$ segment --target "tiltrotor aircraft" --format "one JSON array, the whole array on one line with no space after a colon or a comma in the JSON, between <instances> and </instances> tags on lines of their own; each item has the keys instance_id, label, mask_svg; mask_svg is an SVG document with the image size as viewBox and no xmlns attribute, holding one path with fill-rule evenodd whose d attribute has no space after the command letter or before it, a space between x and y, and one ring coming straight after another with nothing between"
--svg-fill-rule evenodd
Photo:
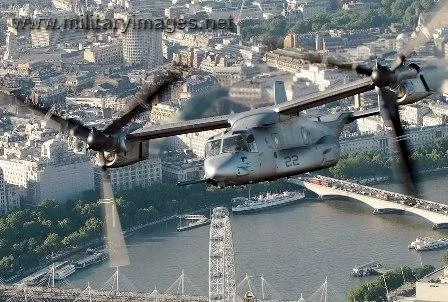
<instances>
[{"instance_id":1,"label":"tiltrotor aircraft","mask_svg":"<svg viewBox=\"0 0 448 302\"><path fill-rule=\"evenodd\" d=\"M235 114L204 118L146 127L133 131L122 130L137 114L150 109L154 97L179 76L178 72L170 70L156 87L146 97L145 102L139 102L132 110L103 130L89 129L76 120L65 119L40 107L33 107L42 113L61 130L68 132L86 142L89 148L99 152L103 166L107 168L121 167L149 158L148 140L208 130L227 128L222 133L209 139L205 147L205 159L204 164L205 178L201 181L219 186L241 185L272 180L321 169L335 165L340 157L339 137L344 125L358 119L383 112L391 122L398 138L404 133L398 117L398 105L415 103L432 93L417 65L402 63L393 70L378 64L373 68L356 66L356 70L367 77L344 86L334 88L307 96L292 102L286 102L285 88L283 82L276 82L274 88L276 105ZM380 101L380 108L365 111L345 112L339 114L319 117L308 117L300 113L304 110L372 90L377 89ZM316 62L317 55L308 57Z\"/></svg>"}]
</instances>

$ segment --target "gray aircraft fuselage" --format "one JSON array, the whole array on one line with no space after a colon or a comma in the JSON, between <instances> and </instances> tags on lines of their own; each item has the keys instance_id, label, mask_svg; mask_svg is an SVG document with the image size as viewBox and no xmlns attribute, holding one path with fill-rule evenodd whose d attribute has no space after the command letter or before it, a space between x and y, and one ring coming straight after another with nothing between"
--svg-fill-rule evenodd
<instances>
[{"instance_id":1,"label":"gray aircraft fuselage","mask_svg":"<svg viewBox=\"0 0 448 302\"><path fill-rule=\"evenodd\" d=\"M330 116L328 121L315 120L302 116L283 116L274 111L261 112L244 114L232 122L232 127L224 132L209 139L206 145L206 157L204 163L205 179L219 186L241 185L277 179L325 168L335 165L340 157L340 147L338 139L343 125L347 122L347 118L352 113L345 113L335 116Z\"/></svg>"}]
</instances>

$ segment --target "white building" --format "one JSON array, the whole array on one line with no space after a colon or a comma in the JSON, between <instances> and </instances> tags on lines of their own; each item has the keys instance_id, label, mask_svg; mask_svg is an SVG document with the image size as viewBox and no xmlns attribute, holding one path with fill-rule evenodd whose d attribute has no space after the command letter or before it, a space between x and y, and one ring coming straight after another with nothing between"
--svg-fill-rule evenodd
<instances>
[{"instance_id":1,"label":"white building","mask_svg":"<svg viewBox=\"0 0 448 302\"><path fill-rule=\"evenodd\" d=\"M432 112L437 115L444 116L448 116L448 104L447 104L443 102L430 102L428 105Z\"/></svg>"},{"instance_id":2,"label":"white building","mask_svg":"<svg viewBox=\"0 0 448 302\"><path fill-rule=\"evenodd\" d=\"M377 116L372 116L374 117L370 117L359 119L356 122L358 130L361 134L367 134L376 133L384 129L384 125L382 120L381 117Z\"/></svg>"},{"instance_id":3,"label":"white building","mask_svg":"<svg viewBox=\"0 0 448 302\"><path fill-rule=\"evenodd\" d=\"M178 112L179 108L179 107L164 103L157 103L152 109L150 114L150 118L151 122L156 123L164 123L173 122L175 121L176 113Z\"/></svg>"},{"instance_id":4,"label":"white building","mask_svg":"<svg viewBox=\"0 0 448 302\"><path fill-rule=\"evenodd\" d=\"M105 44L101 44L97 43L88 48L84 49L84 60L93 63L103 65L115 65L123 63L123 46L121 42L114 41L114 43Z\"/></svg>"},{"instance_id":5,"label":"white building","mask_svg":"<svg viewBox=\"0 0 448 302\"><path fill-rule=\"evenodd\" d=\"M28 156L25 158L18 158L11 156L5 156L0 159L0 168L3 170L5 182L19 187L21 198L28 203L32 205L44 199L52 199L58 201L65 201L72 198L76 198L82 191L94 190L93 169L92 165L87 155L73 153L68 148L66 143L57 137L56 138L45 142L41 148L41 154L37 156Z\"/></svg>"},{"instance_id":6,"label":"white building","mask_svg":"<svg viewBox=\"0 0 448 302\"><path fill-rule=\"evenodd\" d=\"M204 173L203 168L203 160L192 160L194 161L182 162L164 162L162 167L163 171L163 177L164 181L167 181L175 183L196 180L203 178Z\"/></svg>"},{"instance_id":7,"label":"white building","mask_svg":"<svg viewBox=\"0 0 448 302\"><path fill-rule=\"evenodd\" d=\"M208 139L213 136L222 132L225 129L215 129L217 130L212 130L194 133L185 134L183 135L179 135L174 139L172 140L173 148L174 146L177 150L188 149L192 150L193 153L200 158L205 158L205 145Z\"/></svg>"},{"instance_id":8,"label":"white building","mask_svg":"<svg viewBox=\"0 0 448 302\"><path fill-rule=\"evenodd\" d=\"M416 301L439 302L448 302L448 266L435 271L416 282Z\"/></svg>"},{"instance_id":9,"label":"white building","mask_svg":"<svg viewBox=\"0 0 448 302\"><path fill-rule=\"evenodd\" d=\"M130 190L134 188L139 188L147 187L155 183L162 181L162 165L161 158L157 156L154 156L147 159L128 166L110 169L108 169L110 176L112 186L114 191ZM100 170L95 170L95 186L98 190L100 187Z\"/></svg>"},{"instance_id":10,"label":"white building","mask_svg":"<svg viewBox=\"0 0 448 302\"><path fill-rule=\"evenodd\" d=\"M343 155L354 153L370 152L377 151L387 153L393 151L393 146L389 146L389 136L387 132L383 131L374 134L364 135L357 135L357 134L346 136L342 136L340 141L341 153ZM443 126L429 127L420 127L410 128L406 130L407 137L410 143L410 147L414 149L431 146L433 145L436 139L442 137L448 130L448 126L442 125Z\"/></svg>"},{"instance_id":11,"label":"white building","mask_svg":"<svg viewBox=\"0 0 448 302\"><path fill-rule=\"evenodd\" d=\"M323 91L327 88L332 85L342 85L354 81L356 78L355 74L335 69L330 69L322 67L315 65L309 65L309 68L304 68L299 71L294 77L305 79L317 85L320 91Z\"/></svg>"},{"instance_id":12,"label":"white building","mask_svg":"<svg viewBox=\"0 0 448 302\"><path fill-rule=\"evenodd\" d=\"M321 14L323 14L327 11L327 7L321 3L317 2L304 3L299 5L296 9L303 13L302 14L304 20L307 20L315 16Z\"/></svg>"},{"instance_id":13,"label":"white building","mask_svg":"<svg viewBox=\"0 0 448 302\"><path fill-rule=\"evenodd\" d=\"M412 125L421 126L423 121L423 116L427 114L430 110L427 106L425 106L417 104L410 104L412 105L407 105L400 107L400 119L404 122L410 125Z\"/></svg>"},{"instance_id":14,"label":"white building","mask_svg":"<svg viewBox=\"0 0 448 302\"><path fill-rule=\"evenodd\" d=\"M76 7L77 1L78 0L53 0L51 1L54 7L59 10L72 11L74 11Z\"/></svg>"},{"instance_id":15,"label":"white building","mask_svg":"<svg viewBox=\"0 0 448 302\"><path fill-rule=\"evenodd\" d=\"M423 127L432 126L437 126L445 124L446 118L447 117L439 115L431 114L426 114L422 119L422 125Z\"/></svg>"}]
</instances>

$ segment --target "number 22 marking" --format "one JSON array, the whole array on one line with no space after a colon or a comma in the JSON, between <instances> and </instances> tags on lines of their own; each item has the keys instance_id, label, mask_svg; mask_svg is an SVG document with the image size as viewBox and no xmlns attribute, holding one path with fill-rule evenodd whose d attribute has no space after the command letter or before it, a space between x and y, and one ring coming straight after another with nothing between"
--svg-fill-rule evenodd
<instances>
[{"instance_id":1,"label":"number 22 marking","mask_svg":"<svg viewBox=\"0 0 448 302\"><path fill-rule=\"evenodd\" d=\"M285 159L285 163L286 167L298 166L299 164L298 160L298 156L297 155L293 155L291 156L287 156L283 159Z\"/></svg>"}]
</instances>

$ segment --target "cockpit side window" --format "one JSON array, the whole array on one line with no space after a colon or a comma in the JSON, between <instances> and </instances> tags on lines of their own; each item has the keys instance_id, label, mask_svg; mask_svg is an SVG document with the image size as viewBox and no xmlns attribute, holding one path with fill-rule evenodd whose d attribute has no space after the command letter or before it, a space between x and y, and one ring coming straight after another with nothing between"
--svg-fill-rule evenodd
<instances>
[{"instance_id":1,"label":"cockpit side window","mask_svg":"<svg viewBox=\"0 0 448 302\"><path fill-rule=\"evenodd\" d=\"M246 142L248 147L248 151L251 152L257 153L258 151L257 144L256 146L255 138L253 134L249 134L246 139Z\"/></svg>"},{"instance_id":2,"label":"cockpit side window","mask_svg":"<svg viewBox=\"0 0 448 302\"><path fill-rule=\"evenodd\" d=\"M223 153L231 153L241 151L248 151L248 147L245 141L241 135L235 135L237 136L228 137L223 139L222 152Z\"/></svg>"},{"instance_id":3,"label":"cockpit side window","mask_svg":"<svg viewBox=\"0 0 448 302\"><path fill-rule=\"evenodd\" d=\"M217 140L208 141L206 144L205 149L205 156L207 157L214 156L219 154L221 149L221 139L217 139Z\"/></svg>"}]
</instances>

